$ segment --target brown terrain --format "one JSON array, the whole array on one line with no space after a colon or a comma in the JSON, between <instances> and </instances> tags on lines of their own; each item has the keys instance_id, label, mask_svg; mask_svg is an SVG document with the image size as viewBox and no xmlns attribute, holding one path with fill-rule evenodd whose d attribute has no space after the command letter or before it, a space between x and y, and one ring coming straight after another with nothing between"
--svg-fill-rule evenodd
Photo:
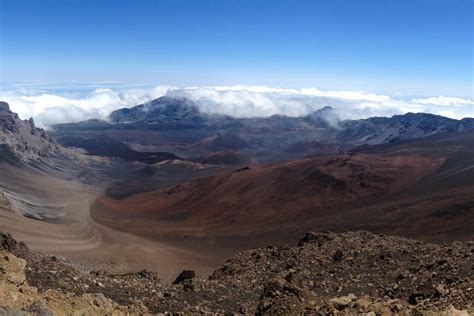
<instances>
[{"instance_id":1,"label":"brown terrain","mask_svg":"<svg viewBox=\"0 0 474 316\"><path fill-rule=\"evenodd\" d=\"M296 245L272 246L241 252L214 271L208 278L191 271L183 271L172 284L160 281L156 274L146 270L130 273L115 274L98 270L85 273L71 267L68 262L56 257L29 251L26 244L16 242L10 235L0 234L0 313L8 315L69 315L73 314L90 315L106 314L110 315L149 314L249 314L374 315L468 315L473 313L474 283L472 271L474 263L474 246L472 242L458 242L441 246L397 237L379 236L364 231L345 233L306 233Z\"/></svg>"},{"instance_id":2,"label":"brown terrain","mask_svg":"<svg viewBox=\"0 0 474 316\"><path fill-rule=\"evenodd\" d=\"M317 157L274 164L267 166L253 166L225 172L217 176L203 177L176 186L133 195L126 198L117 200L105 195L98 198L92 209L92 215L95 220L110 227L135 233L150 238L195 238L233 240L240 244L246 239L250 242L260 234L266 238L257 237L260 242L269 242L277 240L282 233L294 233L299 234L309 226L322 220L335 223L335 218L341 216L344 210L353 209L376 202L390 196L411 185L439 167L445 160L440 157L425 157L414 155L406 155L383 156L360 154L342 154L337 156ZM362 218L353 221L355 226L367 219Z\"/></svg>"},{"instance_id":3,"label":"brown terrain","mask_svg":"<svg viewBox=\"0 0 474 316\"><path fill-rule=\"evenodd\" d=\"M225 312L251 314L338 313L413 313L435 311L449 315L472 313L473 264L472 231L474 224L474 130L450 133L374 146L362 146L345 153L309 157L258 165L241 157L235 149L227 146L234 136L210 138L205 145L212 150L225 150L209 154L210 160L162 160L170 155L147 157L140 162L86 155L81 150L64 148L35 126L32 120L22 121L4 103L0 104L0 229L25 242L29 248L2 233L0 264L0 314L48 314L52 311L64 316L80 310L87 314L182 312L187 313ZM304 235L297 247L295 242L307 231L317 232Z\"/></svg>"},{"instance_id":4,"label":"brown terrain","mask_svg":"<svg viewBox=\"0 0 474 316\"><path fill-rule=\"evenodd\" d=\"M183 184L136 194L118 200L106 195L99 197L92 207L92 217L97 221L115 229L130 231L147 238L166 240L171 236L172 241L195 239L208 242L215 247L221 243L228 247L241 247L258 246L270 242L280 243L309 229L353 230L366 229L377 232L418 238L434 242L472 239L474 193L474 131L441 135L389 145L361 147L351 153L309 158L260 166L250 166L222 172L217 175L198 178Z\"/></svg>"},{"instance_id":5,"label":"brown terrain","mask_svg":"<svg viewBox=\"0 0 474 316\"><path fill-rule=\"evenodd\" d=\"M171 279L182 270L194 264L196 271L207 272L214 261L197 251L193 251L154 241L148 240L126 233L113 230L95 222L90 216L89 208L99 192L103 192L110 181L100 178L87 177L93 183L87 184L77 180L57 178L43 172L0 164L0 173L3 180L0 201L0 227L27 242L30 248L46 253L67 258L77 267L86 269L99 268L111 271L135 271L145 268L160 272L160 278Z\"/></svg>"},{"instance_id":6,"label":"brown terrain","mask_svg":"<svg viewBox=\"0 0 474 316\"><path fill-rule=\"evenodd\" d=\"M0 146L0 229L13 234L27 243L31 249L66 258L79 269L104 269L117 272L136 271L145 268L160 272L160 277L167 280L172 279L182 270L195 264L193 268L202 273L209 272L215 260L198 251L179 248L172 245L144 239L130 234L113 230L95 222L90 216L90 206L98 195L130 175L143 174L143 169L156 169L158 179L145 175L146 179L152 183L152 187L171 185L176 181L184 181L198 175L214 172L212 168L208 171L206 166L191 162L171 161L150 166L142 163L127 163L102 157L87 156L77 151L65 148L57 144L41 130L36 128L30 121L23 121L5 105L0 104L0 139L9 140ZM143 181L137 184L143 190ZM132 183L128 183L131 189L135 189Z\"/></svg>"}]
</instances>

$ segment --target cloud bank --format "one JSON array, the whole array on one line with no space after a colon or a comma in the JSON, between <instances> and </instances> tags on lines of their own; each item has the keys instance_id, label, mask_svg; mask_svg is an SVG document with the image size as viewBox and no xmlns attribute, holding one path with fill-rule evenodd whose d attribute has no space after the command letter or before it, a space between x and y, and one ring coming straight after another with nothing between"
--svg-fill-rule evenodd
<instances>
[{"instance_id":1,"label":"cloud bank","mask_svg":"<svg viewBox=\"0 0 474 316\"><path fill-rule=\"evenodd\" d=\"M278 114L293 116L305 115L326 106L334 107L341 119L357 119L375 116L389 116L411 112L426 112L458 119L465 117L474 117L474 100L442 96L424 98L402 99L389 96L357 91L323 91L316 88L286 89L257 86L176 87L167 86L145 87L97 87L89 86L78 89L74 87L67 87L50 89L25 86L11 86L1 92L1 98L10 104L12 110L18 113L21 118L33 117L39 127L46 127L59 123L72 122L95 118L106 119L109 113L117 109L142 104L162 96L186 97L195 102L201 111L226 114L238 117L263 117Z\"/></svg>"}]
</instances>

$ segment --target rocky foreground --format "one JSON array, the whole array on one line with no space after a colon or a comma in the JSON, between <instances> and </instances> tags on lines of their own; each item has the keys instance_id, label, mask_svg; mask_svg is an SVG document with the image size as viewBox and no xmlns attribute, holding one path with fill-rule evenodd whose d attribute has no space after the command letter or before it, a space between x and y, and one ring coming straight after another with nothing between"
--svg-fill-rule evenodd
<instances>
[{"instance_id":1,"label":"rocky foreground","mask_svg":"<svg viewBox=\"0 0 474 316\"><path fill-rule=\"evenodd\" d=\"M474 314L474 242L457 242L447 245L435 245L398 237L380 236L362 231L342 233L307 233L296 246L270 247L244 251L229 260L207 278L196 276L193 271L183 271L173 284L161 283L153 273L146 271L123 275L110 275L102 271L78 271L63 259L32 252L22 243L16 241L9 235L0 233L0 315L12 315L129 314L190 313L213 314L327 314L340 315L362 314L373 315L392 314L467 315Z\"/></svg>"}]
</instances>

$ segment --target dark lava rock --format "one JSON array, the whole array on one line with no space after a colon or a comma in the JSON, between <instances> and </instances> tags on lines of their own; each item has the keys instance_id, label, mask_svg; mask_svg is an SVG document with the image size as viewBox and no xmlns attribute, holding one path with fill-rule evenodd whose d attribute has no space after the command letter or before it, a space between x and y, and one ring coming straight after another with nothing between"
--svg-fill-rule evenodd
<instances>
[{"instance_id":1,"label":"dark lava rock","mask_svg":"<svg viewBox=\"0 0 474 316\"><path fill-rule=\"evenodd\" d=\"M183 283L183 281L195 278L196 276L195 272L192 270L183 270L176 279L173 283L174 284L179 284Z\"/></svg>"},{"instance_id":2,"label":"dark lava rock","mask_svg":"<svg viewBox=\"0 0 474 316\"><path fill-rule=\"evenodd\" d=\"M333 261L340 261L343 257L344 256L342 251L341 250L337 250L333 255L332 257Z\"/></svg>"},{"instance_id":3,"label":"dark lava rock","mask_svg":"<svg viewBox=\"0 0 474 316\"><path fill-rule=\"evenodd\" d=\"M452 307L473 314L472 268L474 264L474 242L456 242L449 245L438 245L392 236L382 236L361 231L341 233L309 233L304 236L302 247L267 247L242 251L228 260L221 268L213 272L209 280L198 277L194 271L183 271L176 279L173 285L160 282L154 273L145 270L134 273L112 274L102 271L85 273L76 270L60 257L54 260L49 256L31 252L27 261L26 275L28 283L42 291L56 289L81 295L87 293L101 293L122 306L133 306L138 303L143 304L151 314L185 315L198 313L231 314L242 313L246 314L319 315L357 315L369 313L377 315L417 315L432 312L446 312ZM16 249L16 245L8 235L2 235L2 248ZM344 258L338 262L333 258ZM449 248L450 254L445 256Z\"/></svg>"},{"instance_id":4,"label":"dark lava rock","mask_svg":"<svg viewBox=\"0 0 474 316\"><path fill-rule=\"evenodd\" d=\"M194 291L195 289L195 284L193 280L194 279L186 279L182 281L184 291Z\"/></svg>"},{"instance_id":5,"label":"dark lava rock","mask_svg":"<svg viewBox=\"0 0 474 316\"><path fill-rule=\"evenodd\" d=\"M149 271L145 269L144 270L138 271L136 274L138 277L151 280L158 280L156 273Z\"/></svg>"},{"instance_id":6,"label":"dark lava rock","mask_svg":"<svg viewBox=\"0 0 474 316\"><path fill-rule=\"evenodd\" d=\"M293 314L300 314L303 310L303 306L301 303L304 299L304 291L280 278L276 278L265 284L256 312L256 315L274 314L284 314L288 315Z\"/></svg>"},{"instance_id":7,"label":"dark lava rock","mask_svg":"<svg viewBox=\"0 0 474 316\"><path fill-rule=\"evenodd\" d=\"M418 303L418 299L428 299L433 298L441 296L440 295L439 291L430 284L423 284L418 286L414 292L409 296L408 301L410 304L415 305Z\"/></svg>"},{"instance_id":8,"label":"dark lava rock","mask_svg":"<svg viewBox=\"0 0 474 316\"><path fill-rule=\"evenodd\" d=\"M298 247L302 247L304 244L309 242L315 239L316 239L316 234L312 232L309 232L304 235L303 236L300 240L298 244Z\"/></svg>"},{"instance_id":9,"label":"dark lava rock","mask_svg":"<svg viewBox=\"0 0 474 316\"><path fill-rule=\"evenodd\" d=\"M237 173L248 170L251 168L247 166L244 167L240 168L233 171L235 173Z\"/></svg>"},{"instance_id":10,"label":"dark lava rock","mask_svg":"<svg viewBox=\"0 0 474 316\"><path fill-rule=\"evenodd\" d=\"M302 247L304 244L309 243L317 244L320 247L324 244L332 239L330 235L322 233L307 232L302 238L301 238L298 244L298 247Z\"/></svg>"},{"instance_id":11,"label":"dark lava rock","mask_svg":"<svg viewBox=\"0 0 474 316\"><path fill-rule=\"evenodd\" d=\"M1 101L0 102L0 111L9 112L10 112L9 104L5 102Z\"/></svg>"},{"instance_id":12,"label":"dark lava rock","mask_svg":"<svg viewBox=\"0 0 474 316\"><path fill-rule=\"evenodd\" d=\"M29 250L25 243L16 241L9 233L6 233L0 232L0 250L3 250L11 253L18 257L25 258L27 258L29 254Z\"/></svg>"}]
</instances>

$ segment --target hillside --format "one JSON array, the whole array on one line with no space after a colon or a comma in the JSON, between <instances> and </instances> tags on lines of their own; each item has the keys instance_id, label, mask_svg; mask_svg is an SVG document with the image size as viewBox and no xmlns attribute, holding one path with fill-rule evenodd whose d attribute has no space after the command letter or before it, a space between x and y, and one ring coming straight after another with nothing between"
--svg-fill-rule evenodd
<instances>
[{"instance_id":1,"label":"hillside","mask_svg":"<svg viewBox=\"0 0 474 316\"><path fill-rule=\"evenodd\" d=\"M45 131L33 127L32 122L20 119L2 102L0 116L0 133L1 137L0 150L0 230L9 232L28 243L31 249L58 256L62 256L72 261L76 266L113 271L127 272L138 267L153 269L164 279L173 276L186 266L192 265L198 271L208 271L215 262L215 257L165 244L142 239L132 235L111 230L93 221L90 215L90 206L98 195L117 183L125 180L129 186L125 193L130 195L130 190L136 190L129 179L143 174L143 180L148 180L152 188L156 188L156 176L161 186L187 180L201 173L212 174L216 168L179 160L168 161L154 165L100 156L85 155L82 151L71 148L65 148L51 140ZM134 183L143 191L143 183ZM147 172L147 168L152 169L156 172ZM94 141L100 144L101 138ZM122 190L116 194L124 194Z\"/></svg>"},{"instance_id":2,"label":"hillside","mask_svg":"<svg viewBox=\"0 0 474 316\"><path fill-rule=\"evenodd\" d=\"M350 155L340 155L325 157L316 157L293 161L277 163L266 166L256 166L223 172L219 175L199 178L183 184L137 194L118 200L106 195L98 198L92 209L92 215L94 219L112 228L133 232L145 237L171 239L171 236L195 238L235 240L235 244L244 243L241 239L252 239L259 240L259 236L265 236L266 241L275 238L285 240L285 233L297 234L323 220L336 225L343 222L340 218L344 213L366 205L371 205L398 192L404 188L413 185L423 177L439 168L444 160L438 157L425 157L413 155L402 156ZM359 225L367 219L358 218L353 221L353 225Z\"/></svg>"},{"instance_id":3,"label":"hillside","mask_svg":"<svg viewBox=\"0 0 474 316\"><path fill-rule=\"evenodd\" d=\"M440 315L466 315L474 312L472 303L474 299L472 270L474 248L472 243L455 243L441 246L395 237L374 235L363 231L344 233L307 233L300 240L297 246L273 246L245 251L228 260L207 278L203 275L195 275L194 271L183 271L172 284L162 282L151 272L144 270L126 274L111 274L101 271L82 272L75 269L65 260L29 251L25 244L16 242L10 235L1 234L0 253L0 311L8 314L33 313L48 314L53 312L63 314L81 311L80 313L125 315L131 313L149 314L166 313L231 313L264 315L277 314L390 314L397 313L401 314L436 313Z\"/></svg>"},{"instance_id":4,"label":"hillside","mask_svg":"<svg viewBox=\"0 0 474 316\"><path fill-rule=\"evenodd\" d=\"M0 157L0 159L10 159L9 162L13 163L13 156L23 162L43 159L49 156L65 154L66 150L59 145L43 130L36 127L32 118L28 120L21 120L16 113L12 113L8 104L0 101L0 149L3 154Z\"/></svg>"},{"instance_id":5,"label":"hillside","mask_svg":"<svg viewBox=\"0 0 474 316\"><path fill-rule=\"evenodd\" d=\"M92 208L92 215L94 219L110 227L158 240L187 240L192 244L192 240L239 248L260 245L265 242L282 242L307 230L314 229L325 230L367 229L371 231L418 238L434 242L472 239L474 176L474 130L464 132L440 134L421 139L403 141L393 144L360 147L352 153L302 159L257 166L250 166L221 172L212 176L202 176L194 180L177 185L135 193L124 199L116 200L112 196L104 195L98 198Z\"/></svg>"},{"instance_id":6,"label":"hillside","mask_svg":"<svg viewBox=\"0 0 474 316\"><path fill-rule=\"evenodd\" d=\"M17 272L25 271L28 282L23 294L11 309L55 309L73 302L92 313L116 312L214 311L284 312L341 310L346 312L440 310L469 308L471 278L465 276L471 257L474 178L474 130L458 125L466 122L419 114L389 119L390 124L416 125L419 119L435 122L437 128L426 129L426 137L391 141L377 145L350 146L351 151L333 154L349 143L337 143L343 120L337 128L323 120L332 116L332 108L325 108L309 117L293 118L279 116L263 119L239 119L230 131L218 122L234 118L207 117L200 127L141 129L144 124L153 123L136 115L136 121L126 121L123 114L116 123L92 122L98 128L94 131L86 129L73 137L89 146L89 156L77 149L65 148L29 121L21 120L2 104L2 141L0 161L0 229L17 235L33 249L31 258L25 257L27 265L6 253L3 261L5 271L11 271L7 262L15 263ZM171 151L157 151L158 146L133 143L134 136L148 140L168 138L165 147ZM199 277L169 286L181 271L193 269ZM308 230L319 233L306 235L300 247L279 246L249 250L254 248L291 243ZM159 119L172 118L173 100L167 109L156 103ZM314 140L303 141L294 135L318 136L333 137L330 143ZM6 290L0 295L16 294L18 284L5 277ZM289 157L306 157L262 164L263 157L281 158L280 151ZM453 262L436 264L444 253L452 254ZM47 298L51 304L38 306L24 303ZM166 152L193 153L189 160ZM366 259L355 258L364 253L363 258L381 258L371 267ZM351 283L338 272L368 283ZM362 230L372 232L346 233L320 233L328 230L335 232ZM383 127L371 128L370 133L385 132ZM396 274L381 275L391 267ZM417 242L401 237L415 238L429 243ZM398 237L382 237L371 233L393 235ZM388 254L380 254L379 249L390 249ZM454 241L463 241L448 246L442 245ZM322 155L306 155L313 150ZM326 250L320 240L329 242ZM175 110L176 120L183 113ZM224 258L235 257L223 265ZM223 129L215 134L215 126ZM354 140L364 134L355 133Z\"/></svg>"}]
</instances>

